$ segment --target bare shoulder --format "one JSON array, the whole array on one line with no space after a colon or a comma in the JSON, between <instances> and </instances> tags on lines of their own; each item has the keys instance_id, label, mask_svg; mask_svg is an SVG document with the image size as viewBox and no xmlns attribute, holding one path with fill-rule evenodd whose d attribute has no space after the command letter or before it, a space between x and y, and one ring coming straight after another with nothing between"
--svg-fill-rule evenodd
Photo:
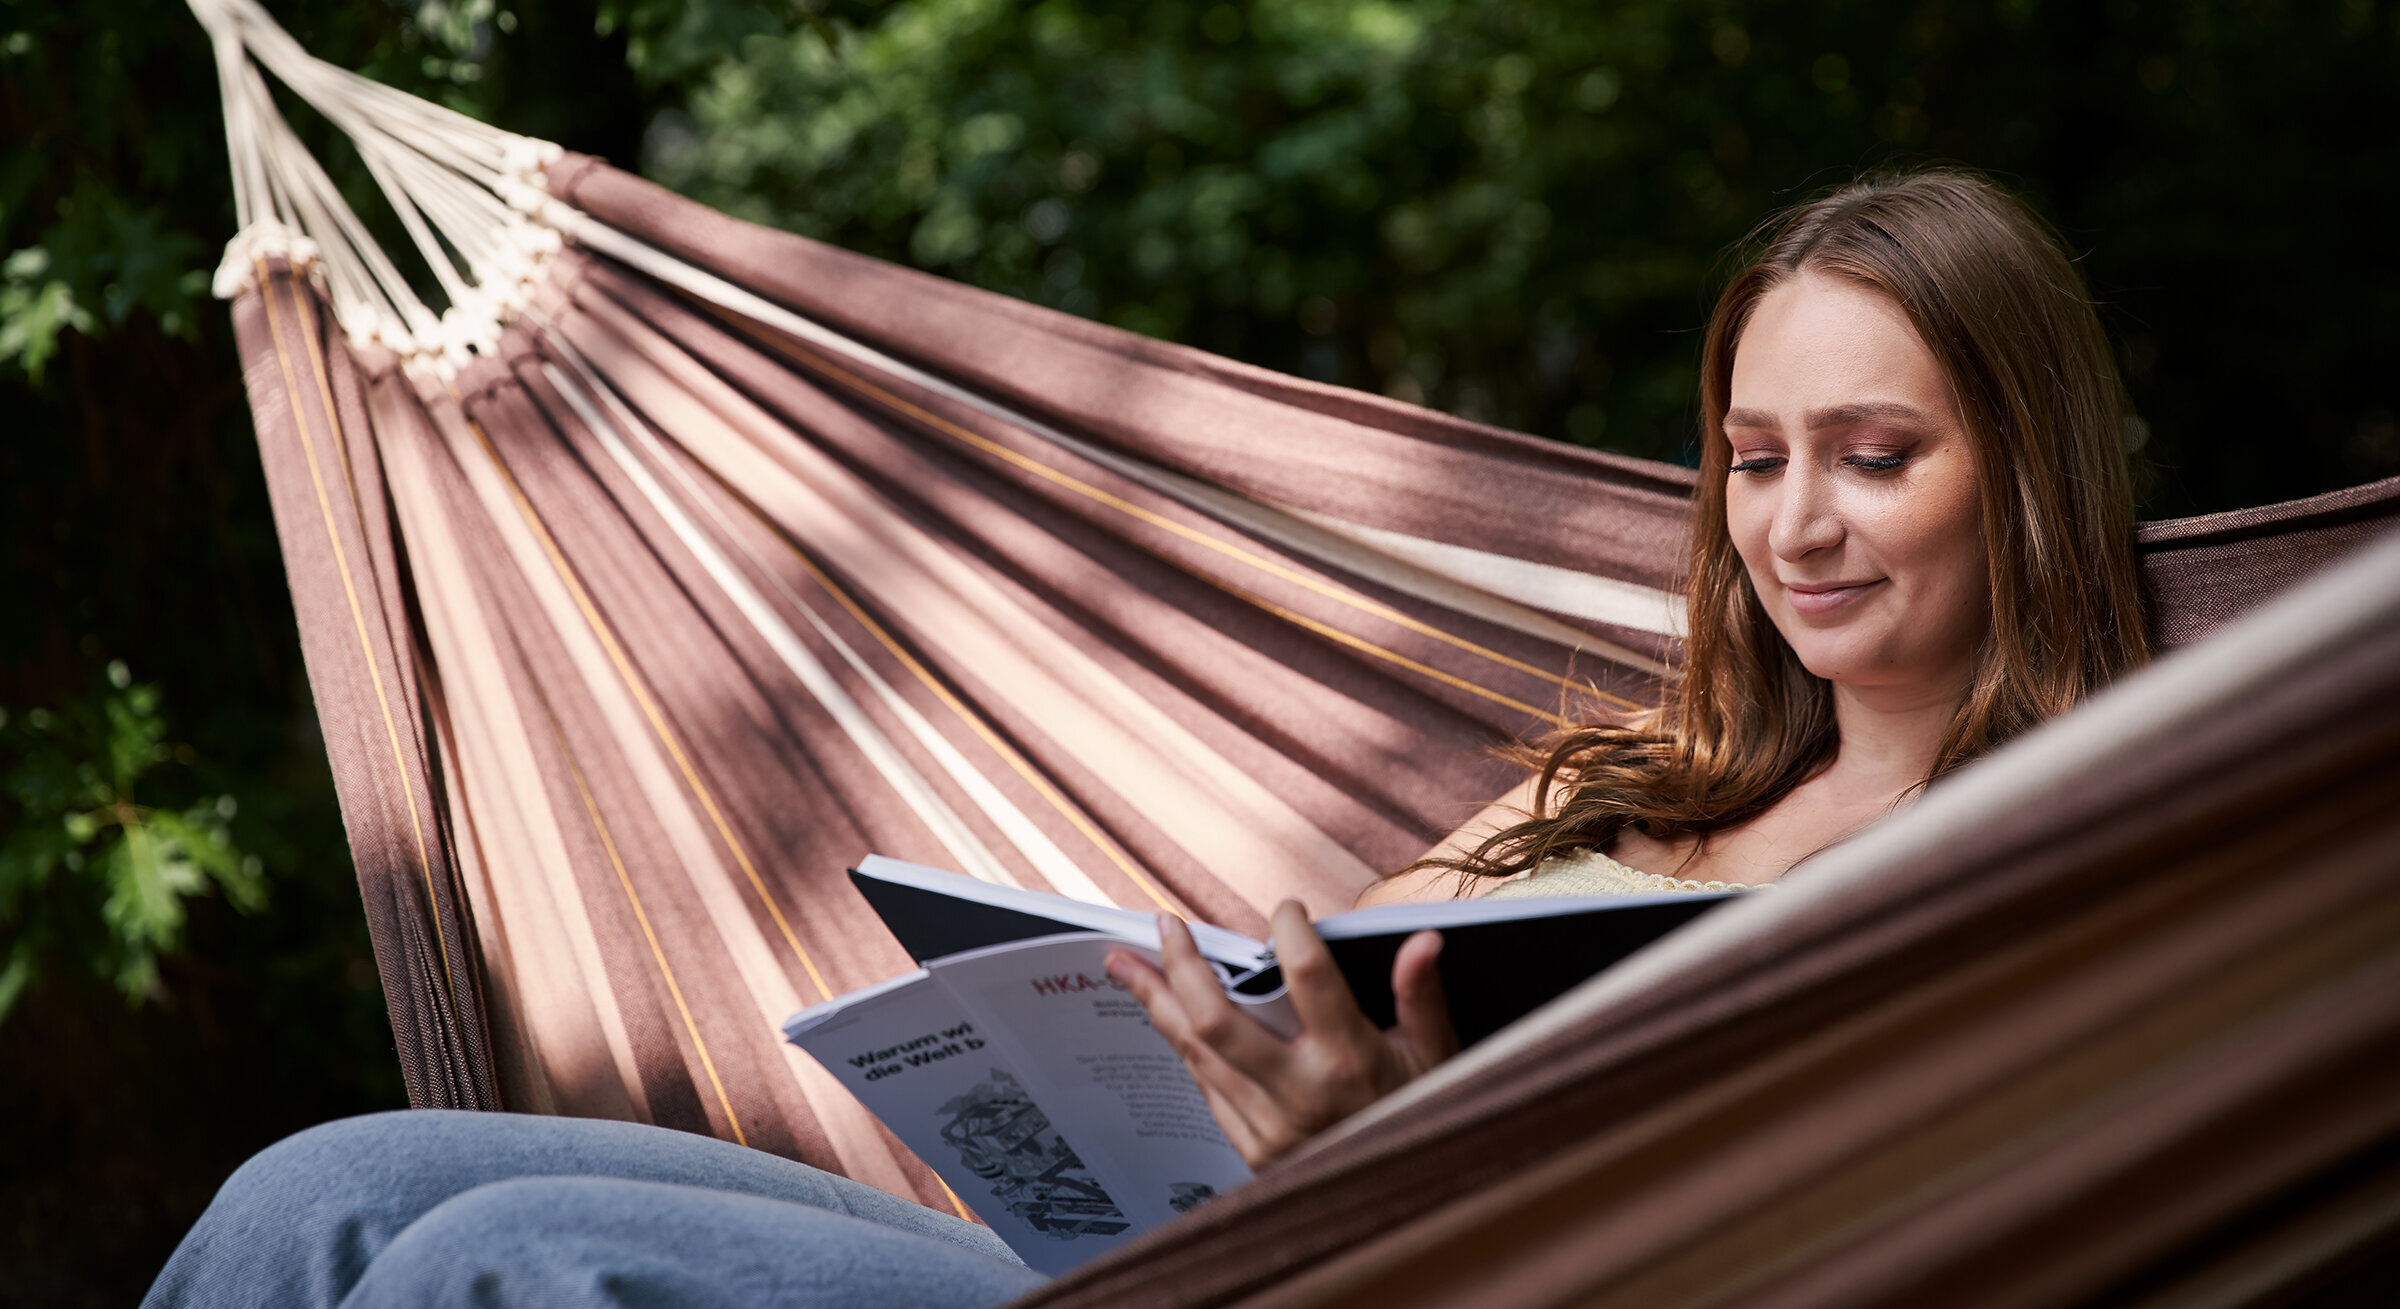
<instances>
[{"instance_id":1,"label":"bare shoulder","mask_svg":"<svg viewBox=\"0 0 2400 1309\"><path fill-rule=\"evenodd\" d=\"M1426 852L1424 858L1458 858L1472 852L1493 834L1530 816L1536 801L1537 777L1531 776L1487 806ZM1495 884L1489 879L1478 878L1462 890L1458 874L1442 869L1421 869L1382 879L1369 887L1357 900L1358 906L1474 897Z\"/></svg>"}]
</instances>

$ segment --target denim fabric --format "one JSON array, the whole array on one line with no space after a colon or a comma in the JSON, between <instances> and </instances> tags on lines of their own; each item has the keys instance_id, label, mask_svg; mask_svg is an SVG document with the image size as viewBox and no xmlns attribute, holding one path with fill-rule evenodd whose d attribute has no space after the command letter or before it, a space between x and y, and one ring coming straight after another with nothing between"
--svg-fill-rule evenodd
<instances>
[{"instance_id":1,"label":"denim fabric","mask_svg":"<svg viewBox=\"0 0 2400 1309\"><path fill-rule=\"evenodd\" d=\"M430 1306L584 1307L845 1306L987 1306L1041 1284L988 1230L813 1168L709 1138L627 1123L446 1111L409 1111L338 1121L296 1135L255 1156L231 1177L175 1253L144 1301L145 1309Z\"/></svg>"}]
</instances>

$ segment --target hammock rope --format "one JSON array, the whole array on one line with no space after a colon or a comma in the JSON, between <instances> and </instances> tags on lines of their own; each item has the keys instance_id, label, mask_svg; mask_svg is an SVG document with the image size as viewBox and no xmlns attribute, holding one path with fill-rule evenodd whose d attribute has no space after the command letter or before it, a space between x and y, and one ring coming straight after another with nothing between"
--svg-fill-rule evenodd
<instances>
[{"instance_id":1,"label":"hammock rope","mask_svg":"<svg viewBox=\"0 0 2400 1309\"><path fill-rule=\"evenodd\" d=\"M220 73L239 232L216 278L217 295L230 299L251 278L260 257L296 258L314 265L325 280L337 319L355 344L380 343L410 364L453 376L467 353L496 347L500 328L525 306L547 260L562 245L555 216L528 215L503 200L533 209L549 204L539 189L539 175L561 152L552 144L508 133L313 58L275 24L258 0L191 0L191 7L209 32ZM426 306L275 107L261 64L349 137L450 303L438 317Z\"/></svg>"}]
</instances>

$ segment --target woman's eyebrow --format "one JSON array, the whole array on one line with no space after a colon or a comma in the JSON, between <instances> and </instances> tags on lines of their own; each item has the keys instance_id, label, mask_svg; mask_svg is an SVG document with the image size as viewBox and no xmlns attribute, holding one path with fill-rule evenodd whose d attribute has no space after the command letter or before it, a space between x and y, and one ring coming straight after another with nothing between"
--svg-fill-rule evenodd
<instances>
[{"instance_id":1,"label":"woman's eyebrow","mask_svg":"<svg viewBox=\"0 0 2400 1309\"><path fill-rule=\"evenodd\" d=\"M1780 425L1773 415L1761 410L1737 408L1728 410L1722 421L1725 427L1770 430L1779 430Z\"/></svg>"},{"instance_id":2,"label":"woman's eyebrow","mask_svg":"<svg viewBox=\"0 0 2400 1309\"><path fill-rule=\"evenodd\" d=\"M1896 402L1867 402L1837 406L1811 411L1805 417L1810 430L1851 425L1878 419L1923 422L1926 418L1923 412L1907 404Z\"/></svg>"}]
</instances>

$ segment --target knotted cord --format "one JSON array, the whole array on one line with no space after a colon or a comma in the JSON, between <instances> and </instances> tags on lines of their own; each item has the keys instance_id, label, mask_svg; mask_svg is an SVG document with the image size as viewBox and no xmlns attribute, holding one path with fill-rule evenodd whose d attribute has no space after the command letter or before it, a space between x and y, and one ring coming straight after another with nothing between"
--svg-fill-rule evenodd
<instances>
[{"instance_id":1,"label":"knotted cord","mask_svg":"<svg viewBox=\"0 0 2400 1309\"><path fill-rule=\"evenodd\" d=\"M541 188L541 173L562 154L559 146L490 126L313 57L276 24L257 0L188 0L212 39L220 76L239 231L215 277L215 294L232 300L254 281L257 260L281 256L320 279L340 325L353 344L391 349L408 368L451 377L473 354L495 350L501 330L526 305L547 261L561 246L560 207ZM261 67L350 138L448 302L437 316L385 252L278 109Z\"/></svg>"}]
</instances>

